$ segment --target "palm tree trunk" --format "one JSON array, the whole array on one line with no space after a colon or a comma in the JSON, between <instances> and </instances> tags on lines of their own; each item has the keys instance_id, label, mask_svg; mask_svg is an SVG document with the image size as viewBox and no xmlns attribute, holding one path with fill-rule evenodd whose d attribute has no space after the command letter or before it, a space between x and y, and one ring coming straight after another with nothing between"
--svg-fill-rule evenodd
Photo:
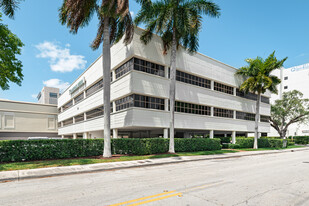
<instances>
[{"instance_id":1,"label":"palm tree trunk","mask_svg":"<svg viewBox=\"0 0 309 206\"><path fill-rule=\"evenodd\" d=\"M258 142L259 128L258 130L259 126L260 110L260 106L261 94L259 93L258 92L256 104L256 109L255 124L255 129L254 144L253 149L258 149Z\"/></svg>"},{"instance_id":2,"label":"palm tree trunk","mask_svg":"<svg viewBox=\"0 0 309 206\"><path fill-rule=\"evenodd\" d=\"M111 151L111 136L110 127L110 110L111 112L110 105L110 76L111 64L110 43L109 21L109 17L105 17L104 19L103 44L103 59L102 57L103 65L103 84L104 84L103 88L104 100L103 99L104 107L104 146L103 157L110 157L112 156Z\"/></svg>"},{"instance_id":3,"label":"palm tree trunk","mask_svg":"<svg viewBox=\"0 0 309 206\"><path fill-rule=\"evenodd\" d=\"M176 40L176 36L175 27L173 30L173 40L172 44L171 57L170 62L171 60L170 77L170 134L169 149L169 153L175 153L174 142L174 118L175 104L176 78L176 55L177 47Z\"/></svg>"}]
</instances>

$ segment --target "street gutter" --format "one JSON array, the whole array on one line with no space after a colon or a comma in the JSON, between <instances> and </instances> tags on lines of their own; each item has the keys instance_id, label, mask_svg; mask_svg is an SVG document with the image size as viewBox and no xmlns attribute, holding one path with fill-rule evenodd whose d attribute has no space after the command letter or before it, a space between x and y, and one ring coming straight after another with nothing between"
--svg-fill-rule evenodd
<instances>
[{"instance_id":1,"label":"street gutter","mask_svg":"<svg viewBox=\"0 0 309 206\"><path fill-rule=\"evenodd\" d=\"M150 159L118 162L102 163L83 165L67 166L55 167L32 169L10 171L6 171L0 172L0 182L15 181L37 178L42 178L59 176L77 174L98 172L125 169L143 167L147 167L161 165L173 164L189 162L196 161L201 161L219 159L239 158L241 157L261 155L273 154L289 152L296 152L300 151L309 150L309 147L299 148L280 150L251 151L235 153L228 153L213 155L187 156L172 157L164 158Z\"/></svg>"}]
</instances>

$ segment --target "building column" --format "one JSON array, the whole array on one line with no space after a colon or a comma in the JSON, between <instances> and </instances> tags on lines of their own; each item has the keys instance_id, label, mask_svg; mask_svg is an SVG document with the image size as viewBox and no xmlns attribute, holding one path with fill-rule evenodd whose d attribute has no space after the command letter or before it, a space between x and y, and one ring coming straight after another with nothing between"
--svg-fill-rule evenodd
<instances>
[{"instance_id":1,"label":"building column","mask_svg":"<svg viewBox=\"0 0 309 206\"><path fill-rule=\"evenodd\" d=\"M77 139L77 134L75 132L73 135L73 139Z\"/></svg>"},{"instance_id":2,"label":"building column","mask_svg":"<svg viewBox=\"0 0 309 206\"><path fill-rule=\"evenodd\" d=\"M64 135L61 135L61 138L64 139Z\"/></svg>"},{"instance_id":3,"label":"building column","mask_svg":"<svg viewBox=\"0 0 309 206\"><path fill-rule=\"evenodd\" d=\"M211 80L211 90L214 90L214 82L215 81Z\"/></svg>"},{"instance_id":4,"label":"building column","mask_svg":"<svg viewBox=\"0 0 309 206\"><path fill-rule=\"evenodd\" d=\"M170 67L165 67L165 77L168 78L169 78L168 76L169 70L168 72L169 68Z\"/></svg>"},{"instance_id":5,"label":"building column","mask_svg":"<svg viewBox=\"0 0 309 206\"><path fill-rule=\"evenodd\" d=\"M211 112L210 116L213 117L214 115L214 107L211 107Z\"/></svg>"},{"instance_id":6,"label":"building column","mask_svg":"<svg viewBox=\"0 0 309 206\"><path fill-rule=\"evenodd\" d=\"M116 73L114 69L112 72L112 76L111 74L112 78L112 80L115 81L116 79Z\"/></svg>"},{"instance_id":7,"label":"building column","mask_svg":"<svg viewBox=\"0 0 309 206\"><path fill-rule=\"evenodd\" d=\"M114 101L112 102L113 112L116 112L116 102Z\"/></svg>"},{"instance_id":8,"label":"building column","mask_svg":"<svg viewBox=\"0 0 309 206\"><path fill-rule=\"evenodd\" d=\"M237 92L236 93L237 88L235 86L233 89L233 95L236 96Z\"/></svg>"},{"instance_id":9,"label":"building column","mask_svg":"<svg viewBox=\"0 0 309 206\"><path fill-rule=\"evenodd\" d=\"M236 119L236 110L234 110L233 113L233 119Z\"/></svg>"},{"instance_id":10,"label":"building column","mask_svg":"<svg viewBox=\"0 0 309 206\"><path fill-rule=\"evenodd\" d=\"M118 137L118 129L113 129L113 139L119 138Z\"/></svg>"},{"instance_id":11,"label":"building column","mask_svg":"<svg viewBox=\"0 0 309 206\"><path fill-rule=\"evenodd\" d=\"M164 128L163 130L164 136L163 134L164 138L166 138L167 140L168 136L168 128Z\"/></svg>"},{"instance_id":12,"label":"building column","mask_svg":"<svg viewBox=\"0 0 309 206\"><path fill-rule=\"evenodd\" d=\"M232 144L235 144L236 142L236 131L232 131Z\"/></svg>"},{"instance_id":13,"label":"building column","mask_svg":"<svg viewBox=\"0 0 309 206\"><path fill-rule=\"evenodd\" d=\"M169 111L169 99L164 99L165 111Z\"/></svg>"},{"instance_id":14,"label":"building column","mask_svg":"<svg viewBox=\"0 0 309 206\"><path fill-rule=\"evenodd\" d=\"M258 139L262 138L261 137L261 132L258 132Z\"/></svg>"},{"instance_id":15,"label":"building column","mask_svg":"<svg viewBox=\"0 0 309 206\"><path fill-rule=\"evenodd\" d=\"M84 132L83 135L83 139L88 139L88 132Z\"/></svg>"},{"instance_id":16,"label":"building column","mask_svg":"<svg viewBox=\"0 0 309 206\"><path fill-rule=\"evenodd\" d=\"M214 130L210 130L209 132L209 136L212 140L214 137Z\"/></svg>"},{"instance_id":17,"label":"building column","mask_svg":"<svg viewBox=\"0 0 309 206\"><path fill-rule=\"evenodd\" d=\"M83 91L83 94L85 100L86 98L86 91Z\"/></svg>"}]
</instances>

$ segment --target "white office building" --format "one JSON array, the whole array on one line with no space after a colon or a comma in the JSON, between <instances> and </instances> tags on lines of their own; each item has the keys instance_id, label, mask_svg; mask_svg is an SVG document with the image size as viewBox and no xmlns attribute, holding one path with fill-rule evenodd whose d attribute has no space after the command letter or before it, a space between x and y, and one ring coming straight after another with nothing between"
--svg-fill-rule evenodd
<instances>
[{"instance_id":1,"label":"white office building","mask_svg":"<svg viewBox=\"0 0 309 206\"><path fill-rule=\"evenodd\" d=\"M244 94L238 90L241 80L234 76L237 69L199 53L192 55L180 49L177 54L177 72L175 122L176 137L189 137L193 135L207 135L211 137L224 135L235 136L254 132L255 102L256 96L252 94ZM121 42L113 45L111 50L112 64L111 100L112 102L111 127L114 138L121 137L156 137L161 136L168 137L169 118L169 76L170 54L163 55L161 39L157 36L146 46L139 40L142 30L137 28L132 43L126 46ZM58 134L70 138L102 138L104 125L103 116L103 86L102 57L99 57L87 70L82 73L58 99ZM259 126L261 134L270 132L270 126L267 121L270 114L269 93L262 96L261 111L261 119Z\"/></svg>"},{"instance_id":2,"label":"white office building","mask_svg":"<svg viewBox=\"0 0 309 206\"><path fill-rule=\"evenodd\" d=\"M38 103L45 104L52 104L57 105L57 100L59 96L59 88L48 87L44 86L37 96L38 102Z\"/></svg>"},{"instance_id":3,"label":"white office building","mask_svg":"<svg viewBox=\"0 0 309 206\"><path fill-rule=\"evenodd\" d=\"M282 97L283 92L289 92L287 91L297 90L303 93L303 98L309 98L309 64L306 64L302 65L289 68L281 68L281 69L274 72L274 75L276 75L281 79L281 83L279 87L278 95L272 94L271 97L271 103L274 103L274 101ZM305 124L292 124L289 128L287 134L287 136L300 136L309 135L309 125ZM277 132L274 128L271 128L271 133L268 135L275 136L279 136Z\"/></svg>"}]
</instances>

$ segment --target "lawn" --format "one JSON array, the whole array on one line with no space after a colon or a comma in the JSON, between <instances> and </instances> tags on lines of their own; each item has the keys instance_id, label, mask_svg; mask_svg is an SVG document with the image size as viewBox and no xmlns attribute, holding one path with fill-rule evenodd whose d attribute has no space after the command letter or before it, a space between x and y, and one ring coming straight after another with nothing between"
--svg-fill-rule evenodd
<instances>
[{"instance_id":1,"label":"lawn","mask_svg":"<svg viewBox=\"0 0 309 206\"><path fill-rule=\"evenodd\" d=\"M238 151L231 150L218 150L214 151L210 151L190 152L180 152L176 154L158 154L154 155L132 156L117 156L112 158L102 159L99 157L80 158L68 159L47 160L39 161L20 162L6 163L0 163L0 171L8 171L15 170L32 169L39 168L54 167L89 164L102 163L114 162L125 161L140 160L149 159L162 158L182 156L190 156L205 155L209 155L229 153L234 153Z\"/></svg>"}]
</instances>

